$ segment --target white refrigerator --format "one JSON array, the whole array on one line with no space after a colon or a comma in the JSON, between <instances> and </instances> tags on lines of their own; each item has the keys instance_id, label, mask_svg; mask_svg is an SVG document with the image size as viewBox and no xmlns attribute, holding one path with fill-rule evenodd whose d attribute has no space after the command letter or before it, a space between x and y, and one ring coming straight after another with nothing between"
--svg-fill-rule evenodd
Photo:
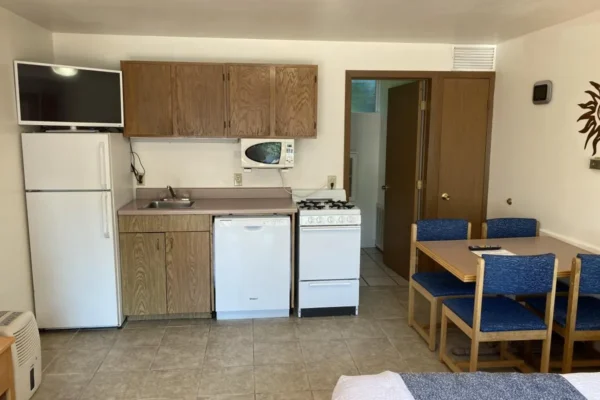
<instances>
[{"instance_id":1,"label":"white refrigerator","mask_svg":"<svg viewBox=\"0 0 600 400\"><path fill-rule=\"evenodd\" d=\"M123 321L120 297L120 276L116 210L133 199L133 181L131 177L129 143L121 134L101 133L23 133L22 138L23 162L36 319L40 328L50 329L112 327L120 326Z\"/></svg>"}]
</instances>

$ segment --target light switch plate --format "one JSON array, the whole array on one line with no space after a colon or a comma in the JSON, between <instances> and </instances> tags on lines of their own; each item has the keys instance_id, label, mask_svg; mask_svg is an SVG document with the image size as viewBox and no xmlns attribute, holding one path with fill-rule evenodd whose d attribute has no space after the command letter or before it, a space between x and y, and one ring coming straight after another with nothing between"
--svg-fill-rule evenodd
<instances>
[{"instance_id":1,"label":"light switch plate","mask_svg":"<svg viewBox=\"0 0 600 400\"><path fill-rule=\"evenodd\" d=\"M242 173L234 173L234 186L242 186L243 182Z\"/></svg>"},{"instance_id":2,"label":"light switch plate","mask_svg":"<svg viewBox=\"0 0 600 400\"><path fill-rule=\"evenodd\" d=\"M336 184L337 178L336 176L328 176L327 182L327 188L330 189L334 189L336 188Z\"/></svg>"}]
</instances>

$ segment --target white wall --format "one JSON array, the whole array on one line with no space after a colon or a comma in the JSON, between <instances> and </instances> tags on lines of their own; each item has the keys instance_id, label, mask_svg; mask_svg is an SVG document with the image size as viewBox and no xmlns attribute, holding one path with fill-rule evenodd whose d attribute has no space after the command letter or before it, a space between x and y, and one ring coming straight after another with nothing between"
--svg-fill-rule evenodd
<instances>
[{"instance_id":1,"label":"white wall","mask_svg":"<svg viewBox=\"0 0 600 400\"><path fill-rule=\"evenodd\" d=\"M17 123L14 84L13 63L14 59L51 62L53 49L51 33L5 10L0 7L0 186L1 190L0 201L0 252L2 256L0 262L0 310L33 310L31 275L27 230L19 128Z\"/></svg>"},{"instance_id":2,"label":"white wall","mask_svg":"<svg viewBox=\"0 0 600 400\"><path fill-rule=\"evenodd\" d=\"M600 37L600 11L582 18L503 43L498 47L498 58L489 197L489 217L510 216L528 216L540 219L544 232L565 238L600 252L600 171L588 169L591 147L584 151L585 136L577 132L584 126L576 121L583 111L577 105L591 100L583 91L592 89L588 81L600 82L600 54L595 50L594 39ZM550 105L536 106L531 102L533 82L548 79L554 81L554 97ZM513 206L507 206L506 198L513 198Z\"/></svg>"},{"instance_id":3,"label":"white wall","mask_svg":"<svg viewBox=\"0 0 600 400\"><path fill-rule=\"evenodd\" d=\"M343 187L343 166L345 70L449 70L452 65L452 45L440 44L406 44L227 39L186 38L66 34L54 34L54 48L56 61L62 63L111 68L119 68L119 61L134 59L227 62L307 63L319 65L318 139L297 141L296 167L286 175L286 184L296 188L317 188L326 185L328 175L337 175L337 187ZM152 187L165 185L207 187L225 187L233 185L233 173L240 172L239 145L232 143L193 143L138 142L133 145L141 156L148 173L146 185ZM262 171L244 175L244 186L277 186L281 184L279 174L273 171Z\"/></svg>"},{"instance_id":4,"label":"white wall","mask_svg":"<svg viewBox=\"0 0 600 400\"><path fill-rule=\"evenodd\" d=\"M376 229L376 208L378 189L378 179L381 120L379 113L352 113L351 126L351 149L357 152L358 157L356 193L354 202L361 210L361 247L375 247Z\"/></svg>"}]
</instances>

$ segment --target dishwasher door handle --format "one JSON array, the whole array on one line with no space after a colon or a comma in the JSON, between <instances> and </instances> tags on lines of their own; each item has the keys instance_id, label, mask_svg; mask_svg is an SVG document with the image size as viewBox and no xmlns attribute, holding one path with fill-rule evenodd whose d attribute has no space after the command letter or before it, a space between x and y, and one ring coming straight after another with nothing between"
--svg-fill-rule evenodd
<instances>
[{"instance_id":1,"label":"dishwasher door handle","mask_svg":"<svg viewBox=\"0 0 600 400\"><path fill-rule=\"evenodd\" d=\"M263 230L264 226L245 226L244 229L245 231L254 232L255 232Z\"/></svg>"},{"instance_id":2,"label":"dishwasher door handle","mask_svg":"<svg viewBox=\"0 0 600 400\"><path fill-rule=\"evenodd\" d=\"M322 287L341 286L349 286L352 284L349 282L333 282L329 283L309 283L309 287Z\"/></svg>"}]
</instances>

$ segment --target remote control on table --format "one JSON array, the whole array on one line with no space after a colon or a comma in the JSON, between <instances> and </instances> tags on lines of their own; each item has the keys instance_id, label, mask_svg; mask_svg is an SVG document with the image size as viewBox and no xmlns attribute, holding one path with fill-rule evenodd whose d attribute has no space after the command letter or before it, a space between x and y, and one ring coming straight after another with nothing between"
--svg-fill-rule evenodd
<instances>
[{"instance_id":1,"label":"remote control on table","mask_svg":"<svg viewBox=\"0 0 600 400\"><path fill-rule=\"evenodd\" d=\"M502 248L501 246L493 245L472 245L468 247L470 251L488 251L501 250Z\"/></svg>"}]
</instances>

